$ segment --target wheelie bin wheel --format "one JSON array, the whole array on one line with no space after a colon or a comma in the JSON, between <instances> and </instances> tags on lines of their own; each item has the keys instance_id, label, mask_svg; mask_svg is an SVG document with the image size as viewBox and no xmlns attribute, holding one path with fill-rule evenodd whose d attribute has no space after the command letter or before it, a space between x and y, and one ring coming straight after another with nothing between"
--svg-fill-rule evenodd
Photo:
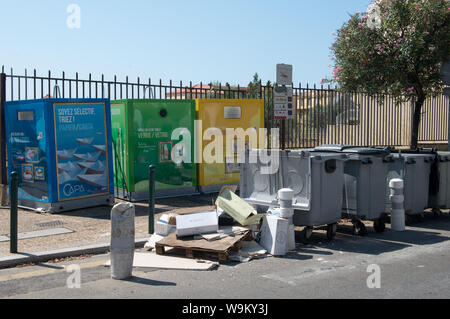
<instances>
[{"instance_id":1,"label":"wheelie bin wheel","mask_svg":"<svg viewBox=\"0 0 450 319\"><path fill-rule=\"evenodd\" d=\"M301 233L301 240L306 243L307 242L309 241L312 236L313 231L313 227L307 226L309 227L305 227Z\"/></svg>"},{"instance_id":2,"label":"wheelie bin wheel","mask_svg":"<svg viewBox=\"0 0 450 319\"><path fill-rule=\"evenodd\" d=\"M328 224L327 227L327 239L329 240L333 240L335 238L337 230L337 223L332 223L334 224Z\"/></svg>"},{"instance_id":3,"label":"wheelie bin wheel","mask_svg":"<svg viewBox=\"0 0 450 319\"><path fill-rule=\"evenodd\" d=\"M383 233L385 230L386 225L384 219L382 218L380 218L375 220L373 226L376 232L379 233Z\"/></svg>"},{"instance_id":4,"label":"wheelie bin wheel","mask_svg":"<svg viewBox=\"0 0 450 319\"><path fill-rule=\"evenodd\" d=\"M442 213L440 209L438 208L434 208L432 212L433 212L433 218L436 219L440 217Z\"/></svg>"},{"instance_id":5,"label":"wheelie bin wheel","mask_svg":"<svg viewBox=\"0 0 450 319\"><path fill-rule=\"evenodd\" d=\"M356 235L363 236L367 234L367 230L366 227L362 221L358 220L357 220L353 222L353 231L354 235Z\"/></svg>"},{"instance_id":6,"label":"wheelie bin wheel","mask_svg":"<svg viewBox=\"0 0 450 319\"><path fill-rule=\"evenodd\" d=\"M421 223L425 221L425 215L423 212L417 215L417 217L419 222Z\"/></svg>"},{"instance_id":7,"label":"wheelie bin wheel","mask_svg":"<svg viewBox=\"0 0 450 319\"><path fill-rule=\"evenodd\" d=\"M411 215L407 214L405 214L405 224L407 225L413 223L413 217L412 219Z\"/></svg>"}]
</instances>

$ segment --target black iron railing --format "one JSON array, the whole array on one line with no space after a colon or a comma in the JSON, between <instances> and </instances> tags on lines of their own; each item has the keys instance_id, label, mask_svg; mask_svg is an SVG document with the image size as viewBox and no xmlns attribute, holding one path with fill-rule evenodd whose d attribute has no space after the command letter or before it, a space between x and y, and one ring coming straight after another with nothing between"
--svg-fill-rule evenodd
<instances>
[{"instance_id":1,"label":"black iron railing","mask_svg":"<svg viewBox=\"0 0 450 319\"><path fill-rule=\"evenodd\" d=\"M295 117L285 122L285 148L300 148L311 147L322 144L346 144L366 146L376 146L389 145L401 147L409 145L411 136L412 110L411 102L396 104L393 98L386 96L380 101L360 93L342 93L331 87L319 87L299 84L293 86ZM169 84L163 84L162 80L142 79L138 77L134 82L127 77L120 82L115 75L112 80L106 80L103 74L100 79L94 79L91 74L86 78L81 78L77 72L74 77L68 77L64 71L58 77L50 71L44 76L37 74L36 69L29 73L26 69L22 75L15 74L13 69L6 70L3 66L1 72L5 74L4 93L6 101L47 98L109 98L113 100L124 99L169 99L226 98L239 99L256 98L265 100L265 124L267 128L281 127L281 121L274 119L272 98L273 92L272 84L253 83L250 87L216 84L198 84L169 81ZM443 143L448 141L448 97L442 96L428 98L423 108L419 138L420 143Z\"/></svg>"}]
</instances>

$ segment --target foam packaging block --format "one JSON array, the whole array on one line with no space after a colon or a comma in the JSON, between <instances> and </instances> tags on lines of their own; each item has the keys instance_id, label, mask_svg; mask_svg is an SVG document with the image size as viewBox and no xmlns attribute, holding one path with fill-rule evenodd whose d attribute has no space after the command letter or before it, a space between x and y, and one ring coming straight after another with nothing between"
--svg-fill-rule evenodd
<instances>
[{"instance_id":1,"label":"foam packaging block","mask_svg":"<svg viewBox=\"0 0 450 319\"><path fill-rule=\"evenodd\" d=\"M286 254L287 248L289 224L288 220L275 216L270 215L264 218L263 224L261 228L261 238L260 245L264 247L271 255L278 256L282 256Z\"/></svg>"},{"instance_id":2,"label":"foam packaging block","mask_svg":"<svg viewBox=\"0 0 450 319\"><path fill-rule=\"evenodd\" d=\"M176 217L176 221L177 237L193 236L198 235L205 234L214 233L218 232L218 217L216 211L211 211L207 212L185 215L180 215Z\"/></svg>"},{"instance_id":3,"label":"foam packaging block","mask_svg":"<svg viewBox=\"0 0 450 319\"><path fill-rule=\"evenodd\" d=\"M157 222L155 226L155 233L158 235L163 236L167 236L171 233L176 230L176 227L174 225L170 225L169 222L169 215L165 214L163 214Z\"/></svg>"}]
</instances>

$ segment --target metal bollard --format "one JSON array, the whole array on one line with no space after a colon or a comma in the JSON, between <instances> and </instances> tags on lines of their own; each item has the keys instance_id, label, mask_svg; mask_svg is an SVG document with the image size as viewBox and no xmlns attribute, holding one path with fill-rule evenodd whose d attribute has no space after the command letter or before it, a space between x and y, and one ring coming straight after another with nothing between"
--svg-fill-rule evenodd
<instances>
[{"instance_id":1,"label":"metal bollard","mask_svg":"<svg viewBox=\"0 0 450 319\"><path fill-rule=\"evenodd\" d=\"M10 198L10 253L17 253L18 249L18 173L14 171L11 173Z\"/></svg>"},{"instance_id":2,"label":"metal bollard","mask_svg":"<svg viewBox=\"0 0 450 319\"><path fill-rule=\"evenodd\" d=\"M392 179L389 184L390 190L390 198L392 210L391 213L391 229L395 231L405 231L405 221L404 198L403 192L404 188L404 181L401 179Z\"/></svg>"},{"instance_id":3,"label":"metal bollard","mask_svg":"<svg viewBox=\"0 0 450 319\"><path fill-rule=\"evenodd\" d=\"M288 237L286 243L286 250L289 251L295 250L296 246L295 237L295 227L293 222L294 210L293 208L294 190L287 188L278 191L278 195L280 207L280 217L288 220Z\"/></svg>"},{"instance_id":4,"label":"metal bollard","mask_svg":"<svg viewBox=\"0 0 450 319\"><path fill-rule=\"evenodd\" d=\"M151 165L149 167L149 199L148 216L149 214L148 230L149 234L154 234L154 226L155 204L155 166Z\"/></svg>"},{"instance_id":5,"label":"metal bollard","mask_svg":"<svg viewBox=\"0 0 450 319\"><path fill-rule=\"evenodd\" d=\"M281 218L290 219L293 217L294 213L293 206L294 192L292 189L286 188L278 191L278 195L280 207L280 216Z\"/></svg>"},{"instance_id":6,"label":"metal bollard","mask_svg":"<svg viewBox=\"0 0 450 319\"><path fill-rule=\"evenodd\" d=\"M132 276L135 242L135 206L130 203L119 203L112 208L111 215L111 274L111 278L120 280L127 279Z\"/></svg>"}]
</instances>

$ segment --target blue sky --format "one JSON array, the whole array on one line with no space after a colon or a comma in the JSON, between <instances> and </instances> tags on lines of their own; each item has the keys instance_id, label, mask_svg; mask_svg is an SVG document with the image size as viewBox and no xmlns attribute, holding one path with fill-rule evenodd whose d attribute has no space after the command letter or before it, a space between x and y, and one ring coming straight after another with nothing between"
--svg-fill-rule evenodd
<instances>
[{"instance_id":1,"label":"blue sky","mask_svg":"<svg viewBox=\"0 0 450 319\"><path fill-rule=\"evenodd\" d=\"M132 80L137 78L168 81L199 82L219 81L246 85L257 71L264 82L275 78L275 64L280 63L294 64L294 83L318 83L323 76L331 75L329 49L333 40L332 32L339 28L348 17L348 13L365 10L371 0L281 0L277 1L257 0L173 0L169 1L143 0L118 1L112 0L42 0L38 1L22 0L8 1L0 0L0 37L1 41L0 64L22 73L25 68L38 70L38 74L44 74L50 70L58 75L63 70L71 77L77 70L84 79L91 72L94 78L99 78L103 73L108 80L116 74L121 79L128 74ZM69 29L66 24L68 14L66 10L70 3L78 4L81 9L81 29Z\"/></svg>"}]
</instances>

